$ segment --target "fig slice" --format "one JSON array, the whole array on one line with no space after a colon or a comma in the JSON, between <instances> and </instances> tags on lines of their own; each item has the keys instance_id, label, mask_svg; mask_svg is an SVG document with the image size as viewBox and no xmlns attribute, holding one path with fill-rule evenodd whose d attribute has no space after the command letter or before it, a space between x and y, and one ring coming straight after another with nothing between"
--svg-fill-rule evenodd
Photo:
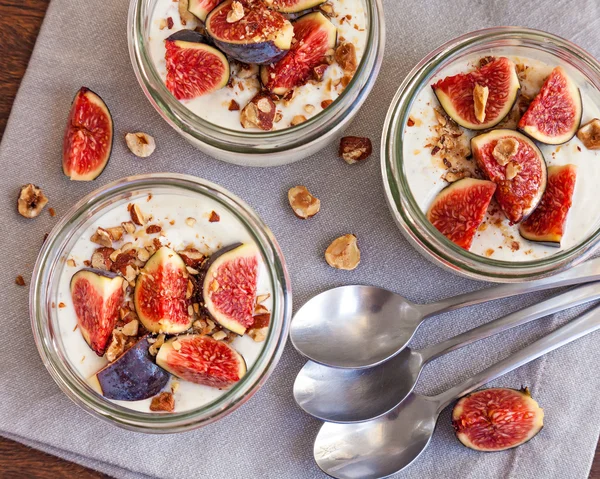
<instances>
[{"instance_id":1,"label":"fig slice","mask_svg":"<svg viewBox=\"0 0 600 479\"><path fill-rule=\"evenodd\" d=\"M204 22L209 12L217 6L221 0L189 0L188 7L188 11L200 20Z\"/></svg>"},{"instance_id":2,"label":"fig slice","mask_svg":"<svg viewBox=\"0 0 600 479\"><path fill-rule=\"evenodd\" d=\"M243 335L253 324L254 320L253 315L257 288L259 257L259 252L254 244L236 244L221 250L210 257L205 266L206 273L203 285L203 297L206 308L215 321L236 334Z\"/></svg>"},{"instance_id":3,"label":"fig slice","mask_svg":"<svg viewBox=\"0 0 600 479\"><path fill-rule=\"evenodd\" d=\"M453 183L441 191L434 200L427 213L427 217L436 229L453 242L464 249L469 250L478 228L483 221L490 202L496 189L495 182L470 178L464 178Z\"/></svg>"},{"instance_id":4,"label":"fig slice","mask_svg":"<svg viewBox=\"0 0 600 479\"><path fill-rule=\"evenodd\" d=\"M511 130L498 129L472 138L471 143L471 150L478 165L485 175L498 186L495 197L504 214L512 224L518 223L531 214L539 203L546 187L547 179L547 173L545 161L541 152L534 142L521 133Z\"/></svg>"},{"instance_id":5,"label":"fig slice","mask_svg":"<svg viewBox=\"0 0 600 479\"><path fill-rule=\"evenodd\" d=\"M281 60L274 64L261 67L261 80L265 88L278 95L283 95L291 89L305 84L312 77L314 69L322 65L327 65L327 56L331 50L335 48L337 40L337 29L328 18L319 12L313 12L299 18L293 23L294 35L294 41L290 51Z\"/></svg>"},{"instance_id":6,"label":"fig slice","mask_svg":"<svg viewBox=\"0 0 600 479\"><path fill-rule=\"evenodd\" d=\"M505 450L519 446L528 441L538 434L543 427L544 411L531 396L528 389L517 390L505 388L491 388L474 392L460 399L453 408L452 415L452 423L459 441L467 447L479 451L493 452Z\"/></svg>"},{"instance_id":7,"label":"fig slice","mask_svg":"<svg viewBox=\"0 0 600 479\"><path fill-rule=\"evenodd\" d=\"M519 231L521 236L528 240L542 243L549 246L560 247L565 228L568 213L572 204L572 200L576 179L576 166L571 164L560 166L552 166L548 168L548 175L547 186L540 203L531 215L520 224Z\"/></svg>"},{"instance_id":8,"label":"fig slice","mask_svg":"<svg viewBox=\"0 0 600 479\"><path fill-rule=\"evenodd\" d=\"M179 100L189 100L212 92L220 89L228 84L230 73L230 67L227 58L217 49L205 43L207 37L197 32L186 29L175 33L165 40L166 51L165 55L167 74L166 85L170 92Z\"/></svg>"},{"instance_id":9,"label":"fig slice","mask_svg":"<svg viewBox=\"0 0 600 479\"><path fill-rule=\"evenodd\" d=\"M279 12L284 13L296 13L308 10L324 3L327 0L264 0L267 6Z\"/></svg>"},{"instance_id":10,"label":"fig slice","mask_svg":"<svg viewBox=\"0 0 600 479\"><path fill-rule=\"evenodd\" d=\"M72 180L81 181L90 181L96 179L104 170L110 158L113 142L113 123L111 114L103 100L97 94L83 86L74 97L68 119L63 141L63 147L62 166L64 174Z\"/></svg>"},{"instance_id":11,"label":"fig slice","mask_svg":"<svg viewBox=\"0 0 600 479\"><path fill-rule=\"evenodd\" d=\"M579 89L563 68L559 66L554 68L544 83L539 93L533 100L521 118L518 124L518 129L534 139L546 144L558 145L567 142L573 138L580 126L583 110L581 97Z\"/></svg>"},{"instance_id":12,"label":"fig slice","mask_svg":"<svg viewBox=\"0 0 600 479\"><path fill-rule=\"evenodd\" d=\"M503 120L511 110L518 96L520 84L514 63L506 57L499 57L474 71L467 73L462 73L442 79L432 85L435 94L444 110L456 123L465 128L473 130L482 130L492 128ZM474 93L478 85L480 90L487 88L485 106L482 117L484 121L479 121L476 114Z\"/></svg>"},{"instance_id":13,"label":"fig slice","mask_svg":"<svg viewBox=\"0 0 600 479\"><path fill-rule=\"evenodd\" d=\"M112 332L119 317L119 311L124 299L123 278L114 273L93 269L82 269L73 275L70 284L71 296L77 319L78 328L84 339L93 351L99 356L103 356L110 340Z\"/></svg>"},{"instance_id":14,"label":"fig slice","mask_svg":"<svg viewBox=\"0 0 600 479\"><path fill-rule=\"evenodd\" d=\"M151 256L137 277L134 293L134 300L135 308L140 320L149 332L175 334L185 331L191 327L192 319L189 310L191 303L186 297L188 285L188 275L184 261L176 252L169 248L163 246Z\"/></svg>"},{"instance_id":15,"label":"fig slice","mask_svg":"<svg viewBox=\"0 0 600 479\"><path fill-rule=\"evenodd\" d=\"M240 380L246 373L247 367L244 359L234 348L224 342L215 340L211 336L197 335L183 335L171 339L165 343L161 347L156 358L157 364L165 370L181 379L189 381L193 383L221 389L226 389Z\"/></svg>"},{"instance_id":16,"label":"fig slice","mask_svg":"<svg viewBox=\"0 0 600 479\"><path fill-rule=\"evenodd\" d=\"M206 18L206 31L212 38L216 46L231 57L241 62L251 64L265 64L277 61L281 58L290 50L294 34L294 30L290 22L281 14L266 7L261 0L226 0L213 9Z\"/></svg>"},{"instance_id":17,"label":"fig slice","mask_svg":"<svg viewBox=\"0 0 600 479\"><path fill-rule=\"evenodd\" d=\"M168 373L154 363L153 359L149 352L150 343L148 341L148 336L145 336L118 358L99 371L95 375L88 379L89 384L99 393L108 399L128 401L134 401L146 399L158 394L167 383L170 377Z\"/></svg>"}]
</instances>

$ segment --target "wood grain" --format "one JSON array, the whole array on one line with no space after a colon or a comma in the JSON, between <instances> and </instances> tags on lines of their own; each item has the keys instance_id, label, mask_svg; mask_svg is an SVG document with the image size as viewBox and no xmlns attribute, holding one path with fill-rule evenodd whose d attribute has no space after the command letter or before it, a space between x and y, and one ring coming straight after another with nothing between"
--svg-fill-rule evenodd
<instances>
[{"instance_id":1,"label":"wood grain","mask_svg":"<svg viewBox=\"0 0 600 479\"><path fill-rule=\"evenodd\" d=\"M0 0L0 140L3 135L13 102L22 77L25 72L39 29L50 0ZM59 479L63 478L92 479L109 479L107 476L0 437L0 476L4 479ZM600 479L600 448L598 448L589 479Z\"/></svg>"}]
</instances>

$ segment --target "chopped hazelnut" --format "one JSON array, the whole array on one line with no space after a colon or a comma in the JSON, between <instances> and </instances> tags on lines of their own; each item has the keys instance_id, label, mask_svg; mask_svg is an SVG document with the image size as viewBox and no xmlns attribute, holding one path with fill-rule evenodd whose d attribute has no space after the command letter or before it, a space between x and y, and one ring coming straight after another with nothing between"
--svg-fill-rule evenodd
<instances>
[{"instance_id":1,"label":"chopped hazelnut","mask_svg":"<svg viewBox=\"0 0 600 479\"><path fill-rule=\"evenodd\" d=\"M324 109L331 105L333 102L334 101L330 99L326 99L321 102L321 107Z\"/></svg>"},{"instance_id":2,"label":"chopped hazelnut","mask_svg":"<svg viewBox=\"0 0 600 479\"><path fill-rule=\"evenodd\" d=\"M313 112L315 108L313 105L309 104L308 104L304 106L304 110L309 114Z\"/></svg>"},{"instance_id":3,"label":"chopped hazelnut","mask_svg":"<svg viewBox=\"0 0 600 479\"><path fill-rule=\"evenodd\" d=\"M28 184L23 186L22 185L17 203L17 210L24 218L34 218L38 216L49 201L40 188L32 184Z\"/></svg>"},{"instance_id":4,"label":"chopped hazelnut","mask_svg":"<svg viewBox=\"0 0 600 479\"><path fill-rule=\"evenodd\" d=\"M106 228L106 230L113 242L114 241L120 241L125 232L125 230L123 226L116 226L118 227L114 227Z\"/></svg>"},{"instance_id":5,"label":"chopped hazelnut","mask_svg":"<svg viewBox=\"0 0 600 479\"><path fill-rule=\"evenodd\" d=\"M179 340L175 340L172 342L172 346L175 351L180 351L182 347L181 342L177 341Z\"/></svg>"},{"instance_id":6,"label":"chopped hazelnut","mask_svg":"<svg viewBox=\"0 0 600 479\"><path fill-rule=\"evenodd\" d=\"M111 342L107 349L105 356L109 362L113 362L124 352L126 344L126 336L121 331L113 330Z\"/></svg>"},{"instance_id":7,"label":"chopped hazelnut","mask_svg":"<svg viewBox=\"0 0 600 479\"><path fill-rule=\"evenodd\" d=\"M135 319L134 319L123 326L122 331L123 334L127 336L137 336L139 327L139 321Z\"/></svg>"},{"instance_id":8,"label":"chopped hazelnut","mask_svg":"<svg viewBox=\"0 0 600 479\"><path fill-rule=\"evenodd\" d=\"M139 157L144 158L149 157L155 150L156 146L155 141L153 137L145 133L141 132L131 133L126 134L125 138L127 146L133 154Z\"/></svg>"},{"instance_id":9,"label":"chopped hazelnut","mask_svg":"<svg viewBox=\"0 0 600 479\"><path fill-rule=\"evenodd\" d=\"M316 82L320 82L323 80L325 72L327 69L329 65L325 63L313 68L312 76L314 81Z\"/></svg>"},{"instance_id":10,"label":"chopped hazelnut","mask_svg":"<svg viewBox=\"0 0 600 479\"><path fill-rule=\"evenodd\" d=\"M511 161L507 164L506 168L506 172L505 175L507 180L512 180L517 176L520 171L522 171L522 165L516 162L512 161Z\"/></svg>"},{"instance_id":11,"label":"chopped hazelnut","mask_svg":"<svg viewBox=\"0 0 600 479\"><path fill-rule=\"evenodd\" d=\"M240 63L239 68L236 74L237 78L244 79L252 78L257 76L259 72L259 68L257 64L252 64Z\"/></svg>"},{"instance_id":12,"label":"chopped hazelnut","mask_svg":"<svg viewBox=\"0 0 600 479\"><path fill-rule=\"evenodd\" d=\"M162 231L162 227L159 225L149 225L146 229L146 233L150 235L153 234L157 234L161 232Z\"/></svg>"},{"instance_id":13,"label":"chopped hazelnut","mask_svg":"<svg viewBox=\"0 0 600 479\"><path fill-rule=\"evenodd\" d=\"M240 106L236 101L232 99L230 102L228 109L230 111L238 111L240 110Z\"/></svg>"},{"instance_id":14,"label":"chopped hazelnut","mask_svg":"<svg viewBox=\"0 0 600 479\"><path fill-rule=\"evenodd\" d=\"M293 117L290 124L292 126L296 126L308 120L307 119L305 116L301 115L297 115Z\"/></svg>"},{"instance_id":15,"label":"chopped hazelnut","mask_svg":"<svg viewBox=\"0 0 600 479\"><path fill-rule=\"evenodd\" d=\"M335 268L345 270L352 270L356 268L360 262L360 251L357 244L357 237L351 234L347 234L334 240L325 251L325 259L329 265Z\"/></svg>"},{"instance_id":16,"label":"chopped hazelnut","mask_svg":"<svg viewBox=\"0 0 600 479\"><path fill-rule=\"evenodd\" d=\"M212 223L221 221L220 220L220 216L214 211L211 211L208 221Z\"/></svg>"},{"instance_id":17,"label":"chopped hazelnut","mask_svg":"<svg viewBox=\"0 0 600 479\"><path fill-rule=\"evenodd\" d=\"M165 335L163 334L159 334L156 338L152 338L153 340L150 347L149 348L149 352L152 356L156 356L160 348L164 343L165 339ZM150 343L150 338L149 341Z\"/></svg>"},{"instance_id":18,"label":"chopped hazelnut","mask_svg":"<svg viewBox=\"0 0 600 479\"><path fill-rule=\"evenodd\" d=\"M135 232L136 228L135 224L133 222L129 221L125 222L122 222L121 224L124 229L128 234L132 234Z\"/></svg>"},{"instance_id":19,"label":"chopped hazelnut","mask_svg":"<svg viewBox=\"0 0 600 479\"><path fill-rule=\"evenodd\" d=\"M173 28L174 24L173 18L172 17L168 17L167 20L167 27L169 30Z\"/></svg>"},{"instance_id":20,"label":"chopped hazelnut","mask_svg":"<svg viewBox=\"0 0 600 479\"><path fill-rule=\"evenodd\" d=\"M268 329L269 328L262 328L258 329L254 328L248 329L246 334L256 342L261 342L265 341Z\"/></svg>"},{"instance_id":21,"label":"chopped hazelnut","mask_svg":"<svg viewBox=\"0 0 600 479\"><path fill-rule=\"evenodd\" d=\"M349 165L366 159L372 154L372 145L369 138L348 136L341 139L339 150L339 156L345 160Z\"/></svg>"},{"instance_id":22,"label":"chopped hazelnut","mask_svg":"<svg viewBox=\"0 0 600 479\"><path fill-rule=\"evenodd\" d=\"M114 251L114 249L109 247L98 248L92 255L91 260L91 266L94 268L107 271L110 270L113 263L110 257Z\"/></svg>"},{"instance_id":23,"label":"chopped hazelnut","mask_svg":"<svg viewBox=\"0 0 600 479\"><path fill-rule=\"evenodd\" d=\"M231 5L232 9L228 13L226 19L227 23L234 23L242 19L245 14L243 4L237 1L233 1Z\"/></svg>"},{"instance_id":24,"label":"chopped hazelnut","mask_svg":"<svg viewBox=\"0 0 600 479\"><path fill-rule=\"evenodd\" d=\"M268 131L273 129L273 123L276 112L276 108L275 104L268 94L264 93L258 93L244 108L240 114L241 123L244 128L259 128L263 130Z\"/></svg>"},{"instance_id":25,"label":"chopped hazelnut","mask_svg":"<svg viewBox=\"0 0 600 479\"><path fill-rule=\"evenodd\" d=\"M212 338L218 341L223 340L226 338L227 338L227 333L223 332L225 331L220 330L213 334Z\"/></svg>"},{"instance_id":26,"label":"chopped hazelnut","mask_svg":"<svg viewBox=\"0 0 600 479\"><path fill-rule=\"evenodd\" d=\"M189 5L189 0L178 0L178 9L180 17L181 24L185 26L189 22L193 21L196 17L188 11Z\"/></svg>"},{"instance_id":27,"label":"chopped hazelnut","mask_svg":"<svg viewBox=\"0 0 600 479\"><path fill-rule=\"evenodd\" d=\"M258 304L263 303L270 298L270 293L266 293L266 294L257 295L256 299L256 303Z\"/></svg>"},{"instance_id":28,"label":"chopped hazelnut","mask_svg":"<svg viewBox=\"0 0 600 479\"><path fill-rule=\"evenodd\" d=\"M145 262L150 258L150 254L147 249L143 248L139 248L137 251L137 257L140 261Z\"/></svg>"},{"instance_id":29,"label":"chopped hazelnut","mask_svg":"<svg viewBox=\"0 0 600 479\"><path fill-rule=\"evenodd\" d=\"M18 275L15 280L15 284L16 284L20 286L25 286L26 284L24 278L20 275Z\"/></svg>"},{"instance_id":30,"label":"chopped hazelnut","mask_svg":"<svg viewBox=\"0 0 600 479\"><path fill-rule=\"evenodd\" d=\"M140 208L138 204L131 204L127 207L130 213L131 219L133 223L139 226L144 226L146 223L146 219Z\"/></svg>"},{"instance_id":31,"label":"chopped hazelnut","mask_svg":"<svg viewBox=\"0 0 600 479\"><path fill-rule=\"evenodd\" d=\"M346 42L339 45L335 52L335 59L345 73L354 73L357 67L357 63L356 50L354 44L350 42Z\"/></svg>"},{"instance_id":32,"label":"chopped hazelnut","mask_svg":"<svg viewBox=\"0 0 600 479\"><path fill-rule=\"evenodd\" d=\"M582 126L577 132L577 136L587 149L594 150L600 149L600 119L594 118L594 119Z\"/></svg>"},{"instance_id":33,"label":"chopped hazelnut","mask_svg":"<svg viewBox=\"0 0 600 479\"><path fill-rule=\"evenodd\" d=\"M288 191L288 199L294 213L299 219L307 219L317 214L320 209L320 200L309 193L311 192L304 186L295 186Z\"/></svg>"},{"instance_id":34,"label":"chopped hazelnut","mask_svg":"<svg viewBox=\"0 0 600 479\"><path fill-rule=\"evenodd\" d=\"M98 227L95 233L91 236L90 240L95 243L105 247L112 247L112 239L108 231L103 228Z\"/></svg>"},{"instance_id":35,"label":"chopped hazelnut","mask_svg":"<svg viewBox=\"0 0 600 479\"><path fill-rule=\"evenodd\" d=\"M74 259L71 258L67 260L67 265L70 267L76 267L76 263Z\"/></svg>"},{"instance_id":36,"label":"chopped hazelnut","mask_svg":"<svg viewBox=\"0 0 600 479\"><path fill-rule=\"evenodd\" d=\"M518 152L519 148L519 142L514 138L504 138L499 140L492 151L492 155L500 165L505 166L510 162L513 157L515 157Z\"/></svg>"},{"instance_id":37,"label":"chopped hazelnut","mask_svg":"<svg viewBox=\"0 0 600 479\"><path fill-rule=\"evenodd\" d=\"M474 109L476 119L481 123L485 122L486 112L486 107L489 95L489 89L487 86L483 86L479 84L476 84L473 91Z\"/></svg>"},{"instance_id":38,"label":"chopped hazelnut","mask_svg":"<svg viewBox=\"0 0 600 479\"><path fill-rule=\"evenodd\" d=\"M190 226L191 227L195 225L196 221L196 219L191 217L187 217L185 221L186 225Z\"/></svg>"},{"instance_id":39,"label":"chopped hazelnut","mask_svg":"<svg viewBox=\"0 0 600 479\"><path fill-rule=\"evenodd\" d=\"M150 410L156 412L173 412L175 408L175 401L173 393L169 392L161 392L160 394L152 398L150 406Z\"/></svg>"},{"instance_id":40,"label":"chopped hazelnut","mask_svg":"<svg viewBox=\"0 0 600 479\"><path fill-rule=\"evenodd\" d=\"M448 182L451 183L455 182L466 177L470 177L471 173L467 170L463 169L450 169L444 174L443 179Z\"/></svg>"}]
</instances>

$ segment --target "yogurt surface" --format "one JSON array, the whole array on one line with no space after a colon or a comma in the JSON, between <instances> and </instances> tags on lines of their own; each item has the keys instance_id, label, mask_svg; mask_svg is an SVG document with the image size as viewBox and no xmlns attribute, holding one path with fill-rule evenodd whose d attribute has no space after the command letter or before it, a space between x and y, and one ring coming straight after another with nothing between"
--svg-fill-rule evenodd
<instances>
[{"instance_id":1,"label":"yogurt surface","mask_svg":"<svg viewBox=\"0 0 600 479\"><path fill-rule=\"evenodd\" d=\"M571 208L568 214L566 227L560 248L544 245L526 240L520 237L517 224L511 226L504 215L496 208L490 208L474 239L470 252L495 259L509 261L529 261L546 257L574 246L590 235L600 226L600 203L596 200L598 186L600 182L600 152L588 150L576 136L567 143L556 146L536 143L544 155L547 166L573 164L577 166L577 177ZM414 126L405 126L403 140L403 151L404 171L413 196L423 212L427 212L437 194L449 184L443 177L448 170L441 157L432 155L432 139L437 121L433 108L441 109L430 85L442 78L475 69L478 62L485 54L480 53L460 60L439 71L418 94L412 106L410 117L414 122ZM521 93L532 98L538 93L545 79L558 63L512 54L508 51L492 51L490 55L509 57L516 65L527 65L526 73L521 79ZM598 92L590 90L590 85L580 83L583 106L582 124L594 118L600 118L600 109L592 97L598 98ZM475 165L475 160L453 160L453 167L472 169ZM462 129L468 141L480 132ZM494 128L515 128L501 124ZM573 74L575 82L579 78Z\"/></svg>"},{"instance_id":2,"label":"yogurt surface","mask_svg":"<svg viewBox=\"0 0 600 479\"><path fill-rule=\"evenodd\" d=\"M216 125L233 130L261 131L257 129L244 129L240 122L240 111L229 111L230 100L235 100L242 109L261 89L260 80L256 77L246 79L236 78L232 68L233 87L228 86L219 90L190 100L181 101L188 109L198 116ZM295 89L294 99L284 102L277 102L277 110L282 116L281 120L274 124L274 130L284 129L290 127L292 119L299 115L309 118L316 115L323 110L321 103L326 100L334 100L342 93L343 88L340 82L344 75L344 71L335 62L326 69L323 80L317 84L308 83ZM178 2L171 0L157 0L152 16L148 42L151 57L156 68L162 79L166 82L165 39L182 28L193 29L200 23L188 22L182 25L178 9ZM338 44L342 41L354 43L356 49L357 61L360 62L366 46L366 17L364 0L331 0L336 15L329 20L338 28ZM171 29L164 27L165 19L170 17L174 23ZM307 104L313 108L306 108Z\"/></svg>"},{"instance_id":3,"label":"yogurt surface","mask_svg":"<svg viewBox=\"0 0 600 479\"><path fill-rule=\"evenodd\" d=\"M251 235L235 216L211 198L168 193L142 197L131 202L138 204L146 217L153 217L148 223L162 225L164 236L152 235L175 250L181 250L190 244L205 254L210 254L225 246L239 242L248 243L253 241ZM84 267L83 261L90 259L93 253L99 246L89 239L99 226L104 228L116 226L130 219L126 203L114 207L95 220L81 235L66 257L75 261L75 266L66 265L60 276L55 302L60 335L68 361L81 377L87 380L109 363L104 357L97 356L86 343L77 327L77 319L70 293L70 280L75 273ZM179 412L199 408L222 396L226 391L177 379L178 386L175 392L175 412ZM237 338L230 344L244 357L249 371L263 350L264 342L257 342L245 335ZM269 299L263 303L268 310L272 310L272 286L265 264L260 261L257 294L270 294ZM149 412L151 398L139 401L111 401L125 407L144 412ZM142 246L149 240L142 227L133 234L123 237L122 243L131 241L136 246ZM220 216L220 221L211 223L208 219L213 210ZM197 221L191 226L185 223L187 218L193 218ZM163 391L170 391L172 378Z\"/></svg>"}]
</instances>

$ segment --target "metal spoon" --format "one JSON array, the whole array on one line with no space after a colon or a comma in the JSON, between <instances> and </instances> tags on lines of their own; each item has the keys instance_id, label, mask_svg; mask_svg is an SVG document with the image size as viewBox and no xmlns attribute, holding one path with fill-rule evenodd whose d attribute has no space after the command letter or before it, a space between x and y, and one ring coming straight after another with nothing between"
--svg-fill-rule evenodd
<instances>
[{"instance_id":1,"label":"metal spoon","mask_svg":"<svg viewBox=\"0 0 600 479\"><path fill-rule=\"evenodd\" d=\"M600 283L593 283L575 288L551 298L492 321L436 344L421 350L413 350L407 347L390 360L373 368L356 370L332 368L309 361L298 374L294 384L294 397L299 406L310 415L329 422L349 423L367 421L385 414L402 402L414 388L425 364L449 352L506 330L571 307L600 299Z\"/></svg>"},{"instance_id":2,"label":"metal spoon","mask_svg":"<svg viewBox=\"0 0 600 479\"><path fill-rule=\"evenodd\" d=\"M453 401L492 380L541 356L600 328L600 306L590 311L505 359L486 369L460 384L436 396L431 397L410 393L404 402L384 416L374 420L355 424L345 424L325 423L321 428L314 443L314 457L319 467L328 475L341 479L360 479L383 478L400 471L416 460L429 444L440 412Z\"/></svg>"},{"instance_id":3,"label":"metal spoon","mask_svg":"<svg viewBox=\"0 0 600 479\"><path fill-rule=\"evenodd\" d=\"M464 294L426 305L415 304L396 294L381 288L356 285L339 287L322 293L312 298L297 311L291 325L290 338L298 352L315 362L332 367L345 368L369 368L387 361L405 347L423 321L437 314L496 299L563 286L585 283L600 280L600 257L589 261L556 275L531 282L506 284Z\"/></svg>"}]
</instances>

